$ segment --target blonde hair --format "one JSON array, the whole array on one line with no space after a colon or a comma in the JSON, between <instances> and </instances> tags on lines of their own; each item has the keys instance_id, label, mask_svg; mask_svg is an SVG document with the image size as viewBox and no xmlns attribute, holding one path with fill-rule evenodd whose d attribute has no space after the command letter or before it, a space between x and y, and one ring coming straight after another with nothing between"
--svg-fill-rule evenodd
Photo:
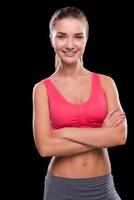
<instances>
[{"instance_id":1,"label":"blonde hair","mask_svg":"<svg viewBox=\"0 0 134 200\"><path fill-rule=\"evenodd\" d=\"M56 53L55 56L55 69L56 69L60 66L61 62L59 57Z\"/></svg>"},{"instance_id":2,"label":"blonde hair","mask_svg":"<svg viewBox=\"0 0 134 200\"><path fill-rule=\"evenodd\" d=\"M51 37L53 29L54 25L55 27L56 21L61 20L67 18L71 18L80 20L84 22L86 26L86 35L88 39L89 33L89 24L87 19L84 13L79 9L75 7L65 7L60 9L56 11L55 11L50 20L49 27L50 33L50 37ZM60 59L56 53L55 58L55 69L57 69L60 65ZM81 56L80 61L83 65L83 59Z\"/></svg>"}]
</instances>

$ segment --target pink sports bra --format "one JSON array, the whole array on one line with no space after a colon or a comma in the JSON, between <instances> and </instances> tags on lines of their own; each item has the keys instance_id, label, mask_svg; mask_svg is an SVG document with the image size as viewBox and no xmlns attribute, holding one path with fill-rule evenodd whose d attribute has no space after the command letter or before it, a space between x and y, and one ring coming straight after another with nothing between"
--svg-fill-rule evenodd
<instances>
[{"instance_id":1,"label":"pink sports bra","mask_svg":"<svg viewBox=\"0 0 134 200\"><path fill-rule=\"evenodd\" d=\"M91 94L87 101L81 104L73 103L72 103L65 99L61 93L58 90L53 82L48 78L44 79L43 82L45 85L47 90L49 107L50 112L50 116L52 129L56 129L66 127L101 127L104 119L105 119L107 112L107 104L105 95L100 82L100 74L91 72L92 83L92 87Z\"/></svg>"}]
</instances>

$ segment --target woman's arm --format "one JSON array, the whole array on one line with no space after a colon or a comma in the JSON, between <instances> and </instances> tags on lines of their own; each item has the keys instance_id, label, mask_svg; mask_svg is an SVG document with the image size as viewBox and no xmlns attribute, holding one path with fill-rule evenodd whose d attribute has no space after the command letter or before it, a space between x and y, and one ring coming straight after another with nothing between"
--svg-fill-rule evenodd
<instances>
[{"instance_id":1,"label":"woman's arm","mask_svg":"<svg viewBox=\"0 0 134 200\"><path fill-rule=\"evenodd\" d=\"M65 138L70 140L73 141L78 142L81 144L85 144L91 146L95 148L102 148L115 146L124 144L126 142L127 132L127 124L126 120L125 115L122 109L119 101L118 92L115 84L113 80L107 76L103 76L102 85L104 89L107 100L108 106L108 113L102 127L100 128L75 128L69 127L59 130L59 134L61 138ZM55 135L56 131L52 133Z\"/></svg>"},{"instance_id":2,"label":"woman's arm","mask_svg":"<svg viewBox=\"0 0 134 200\"><path fill-rule=\"evenodd\" d=\"M124 125L120 125L116 127L111 127L93 128L71 128L73 127L63 128L63 130L61 132L61 138L65 138L70 140L73 141L77 142L81 144L85 144L91 146L95 148L106 148L119 145L123 145L125 143L126 139L125 132L125 128L122 126ZM123 121L122 123L124 123Z\"/></svg>"},{"instance_id":3,"label":"woman's arm","mask_svg":"<svg viewBox=\"0 0 134 200\"><path fill-rule=\"evenodd\" d=\"M94 148L92 147L65 139L63 138L58 138L54 137L52 133L50 121L48 104L47 93L46 89L43 83L41 82L37 84L36 84L33 90L33 132L35 144L40 155L44 157L53 156L66 156L78 154L90 151Z\"/></svg>"}]
</instances>

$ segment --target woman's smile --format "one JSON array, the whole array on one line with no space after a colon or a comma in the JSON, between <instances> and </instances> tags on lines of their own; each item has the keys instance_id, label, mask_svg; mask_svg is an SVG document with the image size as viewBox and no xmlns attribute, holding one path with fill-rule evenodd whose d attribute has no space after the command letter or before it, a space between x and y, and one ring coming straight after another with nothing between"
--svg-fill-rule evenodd
<instances>
[{"instance_id":1,"label":"woman's smile","mask_svg":"<svg viewBox=\"0 0 134 200\"><path fill-rule=\"evenodd\" d=\"M76 56L74 55L78 52L76 51L62 51L66 57L71 57Z\"/></svg>"}]
</instances>

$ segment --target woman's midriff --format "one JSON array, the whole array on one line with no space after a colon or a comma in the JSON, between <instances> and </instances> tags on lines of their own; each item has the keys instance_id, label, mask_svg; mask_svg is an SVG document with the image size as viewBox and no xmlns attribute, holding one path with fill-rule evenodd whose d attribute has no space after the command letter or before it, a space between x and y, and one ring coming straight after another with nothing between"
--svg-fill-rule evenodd
<instances>
[{"instance_id":1,"label":"woman's midriff","mask_svg":"<svg viewBox=\"0 0 134 200\"><path fill-rule=\"evenodd\" d=\"M111 172L111 166L108 154L107 149L95 149L89 152L77 155L61 157L53 157L48 167L48 171L50 171L53 175L62 177L73 178L87 178L99 176L107 174Z\"/></svg>"}]
</instances>

